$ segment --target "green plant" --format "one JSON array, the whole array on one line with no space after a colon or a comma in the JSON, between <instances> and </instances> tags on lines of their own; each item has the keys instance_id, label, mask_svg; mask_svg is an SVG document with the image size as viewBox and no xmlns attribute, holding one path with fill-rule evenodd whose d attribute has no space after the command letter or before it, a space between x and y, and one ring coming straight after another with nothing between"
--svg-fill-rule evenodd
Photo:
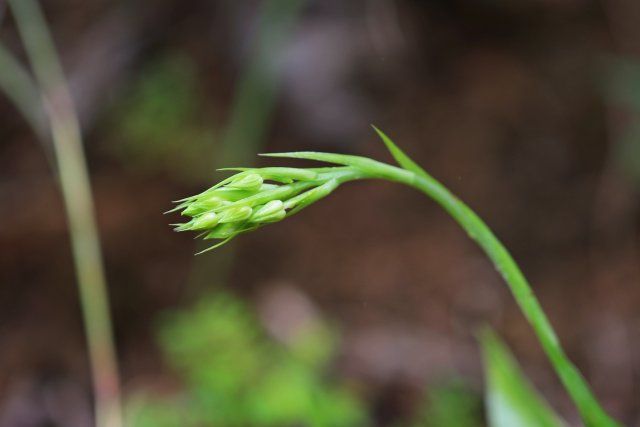
<instances>
[{"instance_id":1,"label":"green plant","mask_svg":"<svg viewBox=\"0 0 640 427\"><path fill-rule=\"evenodd\" d=\"M137 170L148 171L169 171L174 176L187 181L203 178L205 169L209 171L216 132L210 126L210 112L205 107L204 95L199 83L195 65L188 56L178 53L170 53L151 63L132 84L125 97L114 107L110 133L120 142L111 149L125 162Z\"/></svg>"},{"instance_id":2,"label":"green plant","mask_svg":"<svg viewBox=\"0 0 640 427\"><path fill-rule=\"evenodd\" d=\"M327 376L327 367L333 356L336 340L331 330L320 321L304 322L296 327L296 331L287 343L278 343L268 337L245 305L237 298L225 293L219 293L202 299L192 308L172 313L164 319L160 332L160 342L170 365L177 370L184 382L184 391L163 399L144 396L134 399L129 411L128 424L134 427L216 426L225 427L245 426L260 427L275 427L301 425L312 427L351 427L366 425L366 414L361 403L348 388Z\"/></svg>"},{"instance_id":3,"label":"green plant","mask_svg":"<svg viewBox=\"0 0 640 427\"><path fill-rule=\"evenodd\" d=\"M316 152L299 152L268 154L264 156L321 161L339 166L319 168L262 168L234 169L237 173L199 194L179 201L175 209L191 219L187 222L176 225L176 231L199 231L204 239L218 240L209 250L220 246L238 235L281 220L298 212L307 206L328 195L339 186L347 182L364 179L380 179L398 183L414 188L430 197L443 207L479 245L491 260L506 282L560 379L574 402L586 426L614 426L618 425L601 407L581 374L567 357L553 329L525 277L507 250L486 225L473 211L399 149L383 132L376 130L400 167L393 166L364 157Z\"/></svg>"},{"instance_id":4,"label":"green plant","mask_svg":"<svg viewBox=\"0 0 640 427\"><path fill-rule=\"evenodd\" d=\"M422 405L417 418L411 425L414 427L480 427L483 425L482 420L482 403L479 395L472 392L460 379L453 379L443 384L437 385L428 390L425 401Z\"/></svg>"}]
</instances>

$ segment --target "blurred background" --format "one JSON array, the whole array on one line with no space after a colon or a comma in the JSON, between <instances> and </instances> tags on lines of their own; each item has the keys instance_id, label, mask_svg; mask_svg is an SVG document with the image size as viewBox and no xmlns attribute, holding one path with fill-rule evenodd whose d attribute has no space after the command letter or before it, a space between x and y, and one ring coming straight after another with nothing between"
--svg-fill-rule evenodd
<instances>
[{"instance_id":1,"label":"blurred background","mask_svg":"<svg viewBox=\"0 0 640 427\"><path fill-rule=\"evenodd\" d=\"M579 424L576 414L507 289L484 255L440 208L416 192L387 183L366 182L349 185L290 220L241 237L217 251L193 257L202 247L191 236L171 232L171 201L200 191L221 179L216 167L268 164L254 155L258 152L300 150L337 151L391 160L368 124L378 125L416 160L479 213L512 252L531 281L569 353L609 411L627 425L640 425L640 280L638 243L640 166L640 3L628 0L380 0L110 1L48 0L42 4L61 58L82 126L104 256L127 416L135 426L215 425L220 426L483 426L482 367L475 332L489 323L505 338L534 383L570 423ZM11 101L2 96L0 108L0 427L91 426L91 380L63 202L50 162L51 157ZM24 63L25 53L13 19L0 1L0 41Z\"/></svg>"}]
</instances>

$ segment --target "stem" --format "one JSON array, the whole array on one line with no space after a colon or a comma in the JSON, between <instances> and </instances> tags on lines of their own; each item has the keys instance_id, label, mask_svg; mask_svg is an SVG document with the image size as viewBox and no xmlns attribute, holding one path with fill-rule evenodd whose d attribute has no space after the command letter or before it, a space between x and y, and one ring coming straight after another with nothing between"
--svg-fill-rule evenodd
<instances>
[{"instance_id":1,"label":"stem","mask_svg":"<svg viewBox=\"0 0 640 427\"><path fill-rule=\"evenodd\" d=\"M249 161L260 146L265 134L269 129L269 124L273 114L280 82L282 78L282 58L274 59L274 55L282 56L282 50L288 40L306 0L269 0L262 3L255 37L251 40L250 51L250 59L242 71L235 93L228 123L222 143L221 165L239 164Z\"/></svg>"},{"instance_id":2,"label":"stem","mask_svg":"<svg viewBox=\"0 0 640 427\"><path fill-rule=\"evenodd\" d=\"M96 426L101 427L122 427L120 403L120 387L102 256L100 248L88 170L85 160L80 127L57 53L40 7L35 0L10 0L10 5L38 83L42 92L42 99L49 121L61 188L69 224L72 248L83 316L86 331L96 404Z\"/></svg>"},{"instance_id":3,"label":"stem","mask_svg":"<svg viewBox=\"0 0 640 427\"><path fill-rule=\"evenodd\" d=\"M594 396L585 380L577 369L567 357L548 319L523 274L505 247L495 236L484 222L466 205L412 160L383 133L374 127L394 158L404 169L359 156L306 151L262 154L262 156L295 159L305 159L346 166L352 171L339 168L333 168L334 180L340 184L352 180L371 178L380 179L400 183L419 190L440 204L479 245L493 262L496 268L507 283L518 304L534 331L552 365L575 404L583 420L588 427L614 427L620 425L607 415Z\"/></svg>"},{"instance_id":4,"label":"stem","mask_svg":"<svg viewBox=\"0 0 640 427\"><path fill-rule=\"evenodd\" d=\"M587 426L619 426L619 424L608 416L597 401L584 378L567 357L547 317L522 272L510 254L485 223L464 203L456 197L439 182L427 174L421 175L388 165L380 164L378 177L404 184L418 190L433 199L451 215L467 233L484 250L508 285L518 304L534 331L553 367L578 409Z\"/></svg>"}]
</instances>

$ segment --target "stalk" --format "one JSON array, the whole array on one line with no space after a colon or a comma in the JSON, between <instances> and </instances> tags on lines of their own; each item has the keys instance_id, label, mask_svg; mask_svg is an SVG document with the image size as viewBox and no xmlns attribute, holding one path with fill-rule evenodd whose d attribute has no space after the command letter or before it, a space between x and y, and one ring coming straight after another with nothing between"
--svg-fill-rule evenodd
<instances>
[{"instance_id":1,"label":"stalk","mask_svg":"<svg viewBox=\"0 0 640 427\"><path fill-rule=\"evenodd\" d=\"M436 201L467 233L483 250L507 284L522 312L534 331L543 349L564 386L570 395L587 426L600 427L619 426L619 424L609 417L601 407L583 376L567 357L552 326L527 280L509 252L480 217L439 182L430 176L423 176L413 173L409 177L403 169L393 168L399 171L387 170L388 177L395 181L416 189Z\"/></svg>"},{"instance_id":2,"label":"stalk","mask_svg":"<svg viewBox=\"0 0 640 427\"><path fill-rule=\"evenodd\" d=\"M41 92L42 101L48 118L61 188L68 220L73 255L88 346L95 398L95 418L97 427L122 427L119 380L103 263L96 223L88 170L83 149L80 126L59 59L44 17L38 3L33 0L9 0L10 6Z\"/></svg>"},{"instance_id":3,"label":"stalk","mask_svg":"<svg viewBox=\"0 0 640 427\"><path fill-rule=\"evenodd\" d=\"M615 427L620 425L606 414L595 397L586 381L566 355L548 319L525 277L508 251L479 216L412 160L383 133L374 127L401 168L363 157L348 155L314 152L296 152L263 154L268 157L312 160L341 165L337 167L296 169L290 168L245 168L235 175L220 182L203 193L182 200L173 211L182 211L182 215L191 218L188 222L176 225L176 231L204 231L205 239L218 239L218 243L209 249L217 248L240 234L254 230L270 223L280 221L328 195L340 185L350 181L365 179L380 179L402 184L418 190L432 199L445 209L483 250L506 282L525 317L533 329L544 351L565 388L571 397L587 427ZM237 183L261 183L265 181L308 183L310 187L300 194L286 196L273 206L282 206L282 210L263 221L247 213L228 224L217 224L217 215L228 219L231 214L244 212L249 201L258 199L263 203L270 203L266 190L254 186L244 199L227 200L225 204L212 206L203 212L195 208L207 205L207 199L213 195L223 197ZM273 174L274 169L278 169L280 174Z\"/></svg>"}]
</instances>

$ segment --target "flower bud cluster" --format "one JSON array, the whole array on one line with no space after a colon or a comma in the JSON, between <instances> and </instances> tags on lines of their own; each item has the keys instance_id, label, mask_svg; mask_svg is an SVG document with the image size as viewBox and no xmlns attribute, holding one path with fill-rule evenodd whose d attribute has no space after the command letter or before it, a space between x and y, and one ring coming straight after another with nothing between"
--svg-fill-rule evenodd
<instances>
[{"instance_id":1,"label":"flower bud cluster","mask_svg":"<svg viewBox=\"0 0 640 427\"><path fill-rule=\"evenodd\" d=\"M200 194L183 199L173 211L180 211L183 216L190 217L187 222L175 225L175 231L186 231L191 230L200 232L204 239L219 239L220 243L206 250L212 249L230 240L238 234L254 230L263 225L280 221L332 192L338 185L338 181L329 174L310 169L273 167L242 170Z\"/></svg>"}]
</instances>

